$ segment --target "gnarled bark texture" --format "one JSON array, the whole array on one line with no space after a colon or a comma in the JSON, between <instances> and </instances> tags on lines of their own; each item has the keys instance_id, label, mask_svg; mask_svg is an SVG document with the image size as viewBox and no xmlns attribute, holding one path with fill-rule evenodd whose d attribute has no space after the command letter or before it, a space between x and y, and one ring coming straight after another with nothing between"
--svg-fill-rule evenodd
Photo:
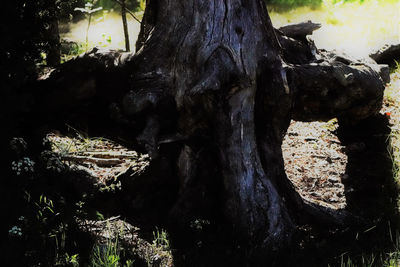
<instances>
[{"instance_id":1,"label":"gnarled bark texture","mask_svg":"<svg viewBox=\"0 0 400 267\"><path fill-rule=\"evenodd\" d=\"M38 101L42 114L49 110L49 103L53 104L52 110L74 111L89 118L101 118L97 121L90 119L92 123L103 123L108 119L118 124L130 139L140 144L154 158L172 156L177 176L180 182L178 199L171 211L171 218L178 220L210 200L207 195L211 191L219 191L217 205L239 241L251 246L274 249L280 247L289 240L299 218L304 216L328 223L344 224L349 218L346 211L335 211L303 200L291 185L284 171L281 147L282 140L291 118L302 120L326 120L335 117L345 117L355 121L377 113L382 100L386 68L372 61L359 63L325 51L320 51L305 37L319 26L308 22L301 26L277 30L273 28L263 0L152 0L147 3L136 53L103 52L96 49L64 65L41 84L41 96ZM175 143L175 153L167 153L165 147ZM66 72L71 76L70 80L65 77ZM77 73L85 76L77 79Z\"/></svg>"}]
</instances>

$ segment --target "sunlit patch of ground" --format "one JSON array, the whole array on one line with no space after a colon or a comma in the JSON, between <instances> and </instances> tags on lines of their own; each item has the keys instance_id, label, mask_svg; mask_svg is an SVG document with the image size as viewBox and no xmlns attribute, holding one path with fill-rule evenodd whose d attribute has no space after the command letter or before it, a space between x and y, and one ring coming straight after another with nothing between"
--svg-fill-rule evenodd
<instances>
[{"instance_id":1,"label":"sunlit patch of ground","mask_svg":"<svg viewBox=\"0 0 400 267\"><path fill-rule=\"evenodd\" d=\"M400 43L400 1L379 1L377 0L365 1L362 5L357 2L332 4L331 1L325 0L323 4L320 8L314 10L307 7L299 8L283 13L270 12L271 19L275 27L279 28L284 25L311 20L311 21L321 23L323 26L312 35L317 47L329 50L341 50L352 56L357 58L366 56L373 50L381 47L385 44Z\"/></svg>"},{"instance_id":2,"label":"sunlit patch of ground","mask_svg":"<svg viewBox=\"0 0 400 267\"><path fill-rule=\"evenodd\" d=\"M96 46L101 47L106 47L112 49L125 49L125 43L122 20L121 15L117 13L104 11L104 12L95 16L92 20L89 30L89 48ZM88 24L88 20L82 20L76 24L72 24L69 32L60 36L64 39L75 42L85 44L86 40L86 32ZM141 25L128 14L127 15L130 46L131 51L134 51L137 38ZM136 15L140 17L141 13Z\"/></svg>"},{"instance_id":3,"label":"sunlit patch of ground","mask_svg":"<svg viewBox=\"0 0 400 267\"><path fill-rule=\"evenodd\" d=\"M344 148L337 137L334 133L338 126L336 119L329 122L313 122L309 123L292 121L283 142L282 149L286 172L288 177L294 185L301 196L315 203L335 209L341 209L346 207L346 201L342 179L346 179L348 175L345 174L347 162L347 156L344 152Z\"/></svg>"},{"instance_id":4,"label":"sunlit patch of ground","mask_svg":"<svg viewBox=\"0 0 400 267\"><path fill-rule=\"evenodd\" d=\"M47 138L51 145L53 152L57 153L64 162L71 166L77 166L97 178L99 183L105 184L110 181L114 181L119 175L124 173L130 168L132 168L134 172L140 171L148 166L149 162L148 154L139 154L135 151L130 150L112 141L102 138L85 138L79 135L73 138L54 134L48 134Z\"/></svg>"}]
</instances>

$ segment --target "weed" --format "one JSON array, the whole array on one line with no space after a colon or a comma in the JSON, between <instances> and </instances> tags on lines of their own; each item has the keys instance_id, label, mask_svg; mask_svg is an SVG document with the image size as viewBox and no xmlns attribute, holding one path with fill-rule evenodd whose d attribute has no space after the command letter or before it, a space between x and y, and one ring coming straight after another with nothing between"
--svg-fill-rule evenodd
<instances>
[{"instance_id":1,"label":"weed","mask_svg":"<svg viewBox=\"0 0 400 267\"><path fill-rule=\"evenodd\" d=\"M165 250L169 250L170 248L170 244L167 232L166 231L162 229L160 231L157 227L155 232L154 230L153 233L153 246Z\"/></svg>"},{"instance_id":2,"label":"weed","mask_svg":"<svg viewBox=\"0 0 400 267\"><path fill-rule=\"evenodd\" d=\"M119 252L118 237L114 238L116 239L109 239L105 245L97 245L94 249L92 257L90 266L95 267L115 267L119 266L120 257Z\"/></svg>"},{"instance_id":3,"label":"weed","mask_svg":"<svg viewBox=\"0 0 400 267\"><path fill-rule=\"evenodd\" d=\"M118 229L110 229L112 228L108 223L107 225L108 233L109 237L107 238L107 242L103 244L97 244L93 249L90 261L90 267L112 267L121 266L128 267L133 266L134 261L131 259L124 259L126 255L123 250L123 246L120 245L120 237L124 235L124 231L122 228Z\"/></svg>"},{"instance_id":4,"label":"weed","mask_svg":"<svg viewBox=\"0 0 400 267\"><path fill-rule=\"evenodd\" d=\"M78 11L79 11L85 14L87 18L88 22L86 32L86 51L88 50L89 38L89 30L91 25L92 15L94 13L103 9L100 7L94 8L95 0L89 0L85 5L85 7L83 8L76 8L73 10Z\"/></svg>"}]
</instances>

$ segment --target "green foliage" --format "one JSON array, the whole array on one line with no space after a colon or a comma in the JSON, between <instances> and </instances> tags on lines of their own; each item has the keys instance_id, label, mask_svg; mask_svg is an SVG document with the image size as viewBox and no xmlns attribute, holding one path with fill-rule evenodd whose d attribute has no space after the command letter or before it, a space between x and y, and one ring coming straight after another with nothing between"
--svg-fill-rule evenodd
<instances>
[{"instance_id":1,"label":"green foliage","mask_svg":"<svg viewBox=\"0 0 400 267\"><path fill-rule=\"evenodd\" d=\"M117 1L113 0L99 0L98 3L98 5L103 7L104 9L111 10L120 10L120 6ZM141 0L127 0L126 3L126 7L130 10L135 11L139 8L141 4L140 5Z\"/></svg>"},{"instance_id":2,"label":"green foliage","mask_svg":"<svg viewBox=\"0 0 400 267\"><path fill-rule=\"evenodd\" d=\"M8 245L5 252L6 256L5 266L78 266L81 244L90 242L87 235L79 227L78 223L81 218L88 218L85 209L86 195L71 195L69 178L64 174L65 164L55 157L53 153L48 153L44 151L37 157L27 157L23 154L14 160L14 164L10 164L9 168L11 172L7 180L16 182L2 184L1 195L7 194L9 203L2 205L2 212L8 214L6 223L8 228L8 238L2 242ZM17 148L20 143L29 147L26 143L15 139L12 145Z\"/></svg>"},{"instance_id":3,"label":"green foliage","mask_svg":"<svg viewBox=\"0 0 400 267\"><path fill-rule=\"evenodd\" d=\"M170 248L170 244L167 232L166 231L162 229L160 231L157 227L155 232L154 230L153 233L153 246L165 250L169 250Z\"/></svg>"},{"instance_id":4,"label":"green foliage","mask_svg":"<svg viewBox=\"0 0 400 267\"><path fill-rule=\"evenodd\" d=\"M339 5L345 3L354 3L354 2L362 4L370 0L265 0L266 3L269 9L275 11L282 12L286 11L300 7L304 7L319 8L322 4L330 6ZM386 0L387 2L396 1L398 0ZM335 24L335 21L333 21L333 24Z\"/></svg>"},{"instance_id":5,"label":"green foliage","mask_svg":"<svg viewBox=\"0 0 400 267\"><path fill-rule=\"evenodd\" d=\"M87 19L88 23L86 31L86 51L87 51L89 43L89 31L91 23L92 18L92 14L101 10L102 10L102 7L96 7L94 6L97 1L98 0L88 0L90 1L86 2L85 6L80 8L78 7L73 10L78 11L79 11L85 14Z\"/></svg>"},{"instance_id":6,"label":"green foliage","mask_svg":"<svg viewBox=\"0 0 400 267\"><path fill-rule=\"evenodd\" d=\"M306 6L313 7L317 7L322 4L322 0L266 0L266 3L269 8L273 10L279 11L283 11L292 9L297 7Z\"/></svg>"},{"instance_id":7,"label":"green foliage","mask_svg":"<svg viewBox=\"0 0 400 267\"><path fill-rule=\"evenodd\" d=\"M118 238L113 239L115 240L108 240L106 244L104 245L97 245L94 249L94 251L92 257L90 266L95 267L116 267L121 265L119 264L120 260L118 242Z\"/></svg>"},{"instance_id":8,"label":"green foliage","mask_svg":"<svg viewBox=\"0 0 400 267\"><path fill-rule=\"evenodd\" d=\"M107 226L110 236L104 244L103 243L97 244L93 249L90 257L90 261L89 266L94 267L114 267L121 266L128 267L132 266L134 261L131 259L126 259L126 254L121 245L119 240L124 233L121 229L116 231L116 229L112 230L110 224ZM111 236L114 236L113 239Z\"/></svg>"}]
</instances>

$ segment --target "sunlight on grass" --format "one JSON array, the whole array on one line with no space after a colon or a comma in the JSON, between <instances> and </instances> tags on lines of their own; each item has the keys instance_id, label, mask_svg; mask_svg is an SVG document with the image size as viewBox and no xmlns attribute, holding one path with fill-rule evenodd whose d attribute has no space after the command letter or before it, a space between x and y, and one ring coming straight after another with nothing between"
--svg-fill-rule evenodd
<instances>
[{"instance_id":1,"label":"sunlight on grass","mask_svg":"<svg viewBox=\"0 0 400 267\"><path fill-rule=\"evenodd\" d=\"M120 14L117 13L104 11L102 14L95 16L89 30L89 42L88 47L90 48L95 46L102 47L106 47L110 49L125 49L125 45L122 21ZM62 36L63 39L79 43L85 43L86 37L87 20L83 20L72 26L70 32ZM140 28L140 24L131 17L132 16L127 15L129 36L131 47L131 51L134 51L135 45Z\"/></svg>"},{"instance_id":2,"label":"sunlight on grass","mask_svg":"<svg viewBox=\"0 0 400 267\"><path fill-rule=\"evenodd\" d=\"M298 8L287 12L281 13L271 12L270 16L275 27L280 27L287 24L296 23L309 20L323 24L321 28L313 33L313 38L318 48L323 48L329 50L335 49L343 51L352 56L357 58L365 56L369 54L371 50L379 48L387 43L391 44L400 42L400 1L392 1L384 2L376 0L366 1L362 4L358 2L332 4L331 0L325 0L320 8L316 9L312 9L307 7Z\"/></svg>"}]
</instances>

